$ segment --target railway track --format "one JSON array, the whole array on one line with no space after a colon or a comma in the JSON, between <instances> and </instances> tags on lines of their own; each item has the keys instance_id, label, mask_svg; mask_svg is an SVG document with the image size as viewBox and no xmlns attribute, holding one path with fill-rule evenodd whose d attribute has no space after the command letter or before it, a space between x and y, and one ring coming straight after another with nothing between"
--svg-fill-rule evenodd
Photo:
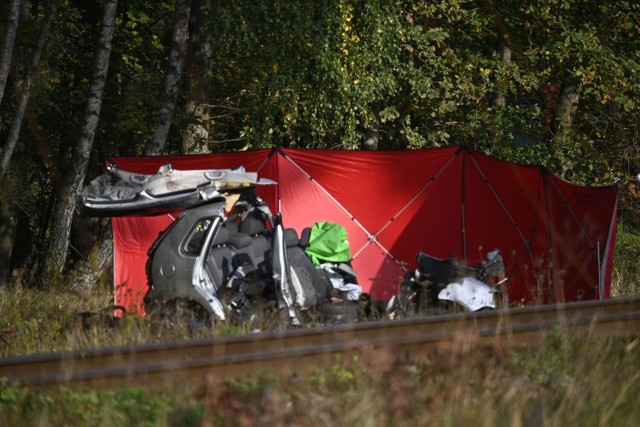
<instances>
[{"instance_id":1,"label":"railway track","mask_svg":"<svg viewBox=\"0 0 640 427\"><path fill-rule=\"evenodd\" d=\"M476 345L493 344L508 346L536 345L550 328L559 326L574 334L605 335L636 335L640 329L640 298L629 298L539 306L472 313L420 317L398 320L377 321L229 337L219 337L190 341L172 342L34 355L0 359L0 376L35 389L55 388L61 386L81 388L112 388L124 386L143 386L150 389L170 389L205 386L210 379L222 379L267 371L290 375L307 373L314 369L331 367L337 363L365 363L363 356L382 353L395 358L414 358L435 350L468 350Z\"/></svg>"}]
</instances>

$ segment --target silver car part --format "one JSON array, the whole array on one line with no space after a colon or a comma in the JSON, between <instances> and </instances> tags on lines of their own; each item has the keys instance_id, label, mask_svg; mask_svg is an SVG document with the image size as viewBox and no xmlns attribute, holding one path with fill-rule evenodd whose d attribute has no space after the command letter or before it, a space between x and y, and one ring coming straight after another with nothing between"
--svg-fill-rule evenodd
<instances>
[{"instance_id":1,"label":"silver car part","mask_svg":"<svg viewBox=\"0 0 640 427\"><path fill-rule=\"evenodd\" d=\"M282 225L279 224L275 226L273 240L273 246L272 250L277 254L277 259L274 264L278 261L279 265L273 265L274 279L276 286L280 286L280 292L287 308L292 325L300 325L301 323L294 305L294 296L291 288L290 275L286 254L286 250Z\"/></svg>"},{"instance_id":2,"label":"silver car part","mask_svg":"<svg viewBox=\"0 0 640 427\"><path fill-rule=\"evenodd\" d=\"M201 251L194 264L192 276L192 284L197 292L203 296L210 306L214 314L221 320L225 320L226 316L223 304L219 299L217 295L217 289L213 281L204 267L204 264L208 255L214 237L221 225L224 213L221 210L218 215L214 217L213 223L208 230Z\"/></svg>"},{"instance_id":3,"label":"silver car part","mask_svg":"<svg viewBox=\"0 0 640 427\"><path fill-rule=\"evenodd\" d=\"M456 302L471 312L479 310L483 308L496 308L495 297L496 290L485 283L473 277L464 277L454 282L450 283L438 293L438 299Z\"/></svg>"}]
</instances>

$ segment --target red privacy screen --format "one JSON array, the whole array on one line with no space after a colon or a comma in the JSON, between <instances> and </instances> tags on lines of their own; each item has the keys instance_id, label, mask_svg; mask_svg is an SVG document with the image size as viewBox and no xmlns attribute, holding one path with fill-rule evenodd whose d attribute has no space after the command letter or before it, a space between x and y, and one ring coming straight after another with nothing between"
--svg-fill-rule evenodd
<instances>
[{"instance_id":1,"label":"red privacy screen","mask_svg":"<svg viewBox=\"0 0 640 427\"><path fill-rule=\"evenodd\" d=\"M616 229L617 191L615 187L585 187L573 185L554 176L544 169L501 161L465 147L444 148L404 151L355 151L278 149L207 155L162 157L119 157L108 160L120 168L138 173L153 174L161 165L170 164L176 169L199 169L244 167L278 183L258 190L273 212L281 212L284 226L301 231L319 221L335 222L346 227L352 255L352 264L358 275L358 283L376 300L386 300L395 294L406 271L416 268L416 254L420 251L439 258L451 256L468 265L478 265L490 250L500 249L505 263L510 300L524 303L609 298L612 261ZM174 219L169 215L113 218L115 303L130 312L145 313L141 303L147 287L145 268L147 251L157 236Z\"/></svg>"}]
</instances>

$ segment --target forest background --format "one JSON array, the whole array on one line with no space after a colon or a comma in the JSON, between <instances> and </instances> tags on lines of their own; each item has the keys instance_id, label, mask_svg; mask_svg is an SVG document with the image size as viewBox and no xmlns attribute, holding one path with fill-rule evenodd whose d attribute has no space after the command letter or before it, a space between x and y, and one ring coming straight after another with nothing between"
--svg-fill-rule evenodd
<instances>
[{"instance_id":1,"label":"forest background","mask_svg":"<svg viewBox=\"0 0 640 427\"><path fill-rule=\"evenodd\" d=\"M48 285L94 255L108 253L109 222L74 215L74 197L85 182L102 173L107 156L211 153L272 147L402 150L465 144L505 160L542 166L574 184L619 186L620 222L618 245L626 256L617 260L628 280L637 281L640 150L638 143L640 91L640 5L633 1L539 0L521 1L493 0L370 0L230 1L208 0L102 0L0 0L0 182L0 282L15 281L35 285Z\"/></svg>"}]
</instances>

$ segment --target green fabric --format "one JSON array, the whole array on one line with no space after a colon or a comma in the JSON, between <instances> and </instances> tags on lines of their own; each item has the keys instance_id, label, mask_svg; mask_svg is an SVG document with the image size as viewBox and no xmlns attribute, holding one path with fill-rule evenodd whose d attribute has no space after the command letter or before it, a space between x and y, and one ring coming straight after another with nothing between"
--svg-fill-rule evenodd
<instances>
[{"instance_id":1,"label":"green fabric","mask_svg":"<svg viewBox=\"0 0 640 427\"><path fill-rule=\"evenodd\" d=\"M351 258L350 250L346 230L342 225L329 222L318 222L313 225L311 230L309 243L305 250L316 266L320 265L323 262L349 262Z\"/></svg>"}]
</instances>

